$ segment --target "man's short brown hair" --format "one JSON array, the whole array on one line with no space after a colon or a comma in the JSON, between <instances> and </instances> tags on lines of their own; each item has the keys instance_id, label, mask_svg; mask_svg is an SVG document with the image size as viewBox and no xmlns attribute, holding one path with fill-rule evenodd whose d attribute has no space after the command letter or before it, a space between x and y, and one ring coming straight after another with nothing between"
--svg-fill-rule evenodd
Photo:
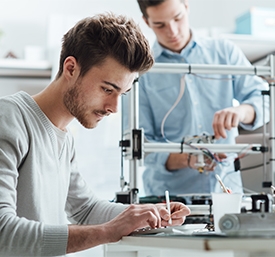
<instances>
[{"instance_id":1,"label":"man's short brown hair","mask_svg":"<svg viewBox=\"0 0 275 257\"><path fill-rule=\"evenodd\" d=\"M112 57L122 65L132 72L146 72L154 63L149 44L139 27L132 19L122 15L117 15L111 13L101 14L86 18L80 21L63 36L62 50L61 50L59 71L56 78L60 77L63 71L63 63L68 56L74 56L81 68L80 76L84 76L87 71L95 65L99 65L108 57Z\"/></svg>"},{"instance_id":2,"label":"man's short brown hair","mask_svg":"<svg viewBox=\"0 0 275 257\"><path fill-rule=\"evenodd\" d=\"M148 15L146 10L147 10L148 7L160 5L162 3L166 1L167 0L137 0L139 7L144 17L144 18L148 19ZM184 0L180 0L180 1L184 3Z\"/></svg>"}]
</instances>

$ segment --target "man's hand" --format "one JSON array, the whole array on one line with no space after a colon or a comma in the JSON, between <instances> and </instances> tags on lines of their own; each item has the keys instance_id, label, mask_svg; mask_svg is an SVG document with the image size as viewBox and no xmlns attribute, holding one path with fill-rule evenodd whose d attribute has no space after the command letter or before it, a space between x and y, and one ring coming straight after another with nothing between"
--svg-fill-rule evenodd
<instances>
[{"instance_id":1,"label":"man's hand","mask_svg":"<svg viewBox=\"0 0 275 257\"><path fill-rule=\"evenodd\" d=\"M170 217L165 204L156 204L157 207L159 211L161 218L161 225L162 227L167 226L174 226L183 224L185 220L186 216L187 216L190 214L190 210L188 207L181 203L177 202L170 202L172 224L169 224L168 220L169 222Z\"/></svg>"},{"instance_id":2,"label":"man's hand","mask_svg":"<svg viewBox=\"0 0 275 257\"><path fill-rule=\"evenodd\" d=\"M218 162L214 160L202 153L203 155L203 160L204 162L201 168L206 171L213 171L215 168L217 163ZM189 161L189 167L193 169L198 169L199 167L198 159L198 155L192 154L190 154ZM215 153L214 155L215 159L220 160L220 161L228 157L227 156L227 155L223 153Z\"/></svg>"},{"instance_id":3,"label":"man's hand","mask_svg":"<svg viewBox=\"0 0 275 257\"><path fill-rule=\"evenodd\" d=\"M137 204L135 205L133 204L128 206L125 210L113 219L106 223L98 225L69 225L69 234L67 248L67 253L70 253L78 251L83 250L102 244L119 241L122 237L128 235L135 230L141 228L151 226L149 227L156 228L161 227L161 216L159 210L157 206L153 204Z\"/></svg>"},{"instance_id":4,"label":"man's hand","mask_svg":"<svg viewBox=\"0 0 275 257\"><path fill-rule=\"evenodd\" d=\"M159 204L132 204L119 215L115 218L107 223L106 224L106 229L110 230L109 235L109 242L115 242L119 240L124 236L126 236L138 229L150 226L152 228L157 228L165 226L168 226L168 221L170 217L165 204L161 203ZM171 202L170 209L171 207L171 217L173 225L181 225L184 221L186 216L190 214L190 209L182 203L178 202Z\"/></svg>"},{"instance_id":5,"label":"man's hand","mask_svg":"<svg viewBox=\"0 0 275 257\"><path fill-rule=\"evenodd\" d=\"M166 166L167 170L171 171L188 167L194 169L198 169L198 156L197 154L179 153L171 153L168 158L166 164ZM203 157L205 165L203 166L204 170L208 171L212 171L215 169L216 163L217 162L214 162L208 157L204 155ZM222 153L217 153L219 154L214 154L215 157L221 160L227 158L226 154Z\"/></svg>"},{"instance_id":6,"label":"man's hand","mask_svg":"<svg viewBox=\"0 0 275 257\"><path fill-rule=\"evenodd\" d=\"M232 107L226 108L215 113L214 115L213 122L212 124L215 137L215 139L226 138L226 130L230 131L232 127L237 127L240 122L244 123L245 124L252 124L255 119L255 111L253 107L253 106L247 104L243 104L236 107Z\"/></svg>"}]
</instances>

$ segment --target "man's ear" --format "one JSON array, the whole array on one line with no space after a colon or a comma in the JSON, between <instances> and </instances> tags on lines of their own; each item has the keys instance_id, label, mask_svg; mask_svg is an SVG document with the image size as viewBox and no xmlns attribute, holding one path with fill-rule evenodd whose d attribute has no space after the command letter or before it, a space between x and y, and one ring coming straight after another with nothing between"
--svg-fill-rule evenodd
<instances>
[{"instance_id":1,"label":"man's ear","mask_svg":"<svg viewBox=\"0 0 275 257\"><path fill-rule=\"evenodd\" d=\"M69 79L75 76L78 76L79 68L78 64L76 60L73 56L68 56L65 60L63 66L63 73L66 78Z\"/></svg>"},{"instance_id":2,"label":"man's ear","mask_svg":"<svg viewBox=\"0 0 275 257\"><path fill-rule=\"evenodd\" d=\"M189 8L189 4L188 0L184 0L184 2L183 2L185 6L187 11L189 12L190 11Z\"/></svg>"}]
</instances>

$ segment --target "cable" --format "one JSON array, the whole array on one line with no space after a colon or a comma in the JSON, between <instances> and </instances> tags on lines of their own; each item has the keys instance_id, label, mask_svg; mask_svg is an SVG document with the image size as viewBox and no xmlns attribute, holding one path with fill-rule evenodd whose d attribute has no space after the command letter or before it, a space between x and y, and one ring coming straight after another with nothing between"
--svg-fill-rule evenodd
<instances>
[{"instance_id":1,"label":"cable","mask_svg":"<svg viewBox=\"0 0 275 257\"><path fill-rule=\"evenodd\" d=\"M207 77L201 76L195 73L192 73L190 68L189 71L189 72L184 74L181 78L180 89L179 95L172 107L171 107L165 115L162 121L161 126L161 134L163 138L164 138L166 142L174 143L166 138L164 131L164 127L166 120L170 114L178 104L182 97L184 93L185 89L185 74L192 75L199 78L207 80L212 80L229 81L233 81L237 78L221 78ZM267 78L263 76L257 76L260 77L267 82L268 82L268 78ZM249 76L254 76L256 75L246 75ZM191 68L191 66L189 67Z\"/></svg>"},{"instance_id":2,"label":"cable","mask_svg":"<svg viewBox=\"0 0 275 257\"><path fill-rule=\"evenodd\" d=\"M165 124L166 121L171 112L173 111L180 101L185 91L185 76L184 74L181 78L180 85L180 89L178 97L172 106L165 115L161 123L161 134L165 141L169 143L174 143L166 138L164 130ZM190 143L188 142L192 140L192 137L190 140L186 142L181 142L197 150L201 150L204 156L205 156L213 162L213 161L219 164L225 165L227 163L229 164L230 159L223 160L219 159L217 155L213 154L209 149L205 148L196 148L192 146L191 145L191 141ZM232 158L232 161L236 161L247 156L247 152L252 149L252 145L247 146L249 147L245 147L238 156L239 157ZM236 79L234 78L222 78L204 77L189 71L188 75L189 74L203 79L218 80L230 80L232 81ZM200 141L196 142L199 143L199 142Z\"/></svg>"},{"instance_id":3,"label":"cable","mask_svg":"<svg viewBox=\"0 0 275 257\"><path fill-rule=\"evenodd\" d=\"M260 164L258 165L247 167L240 169L241 172L253 169L259 168L263 166L265 164ZM270 164L268 163L270 162L266 162L266 165Z\"/></svg>"},{"instance_id":4,"label":"cable","mask_svg":"<svg viewBox=\"0 0 275 257\"><path fill-rule=\"evenodd\" d=\"M249 193L255 194L256 193L256 194L259 193L252 190L243 186L244 185L239 185L239 184L235 182L237 181L231 180L233 179L229 176L228 179L238 187ZM227 172L226 173L221 179L224 181L224 180L228 175L235 173L235 171L233 171L229 172L231 171ZM222 172L222 167L221 167L218 165L220 168Z\"/></svg>"},{"instance_id":5,"label":"cable","mask_svg":"<svg viewBox=\"0 0 275 257\"><path fill-rule=\"evenodd\" d=\"M161 124L161 132L162 136L166 141L167 142L174 143L170 141L165 137L164 130L164 125L167 118L176 106L177 106L183 95L185 90L185 76L182 76L181 79L180 87L180 91L178 97L173 105L168 111L164 117Z\"/></svg>"},{"instance_id":6,"label":"cable","mask_svg":"<svg viewBox=\"0 0 275 257\"><path fill-rule=\"evenodd\" d=\"M252 144L249 144L248 146L242 149L240 153L242 154L237 155L239 156L235 158L234 161L239 160L247 156L247 152L252 149L253 145L252 147ZM244 150L246 151L242 153L243 150Z\"/></svg>"},{"instance_id":7,"label":"cable","mask_svg":"<svg viewBox=\"0 0 275 257\"><path fill-rule=\"evenodd\" d=\"M218 164L220 164L224 166L226 166L224 165L228 166L229 165L229 163L227 160L223 160L222 158L222 160L217 156L211 152L208 148L202 147L197 147L195 146L190 143L185 143L183 144L187 145L193 149L198 150L200 150L204 156L205 156L213 162L213 161ZM188 140L191 141L191 140L192 139Z\"/></svg>"},{"instance_id":8,"label":"cable","mask_svg":"<svg viewBox=\"0 0 275 257\"><path fill-rule=\"evenodd\" d=\"M257 194L259 193L252 190L238 184L233 180L232 179L229 175L229 178L227 178L237 186L240 188L241 188L245 191L249 193L253 193ZM236 172L234 171L235 172L229 172L225 174L228 175Z\"/></svg>"}]
</instances>

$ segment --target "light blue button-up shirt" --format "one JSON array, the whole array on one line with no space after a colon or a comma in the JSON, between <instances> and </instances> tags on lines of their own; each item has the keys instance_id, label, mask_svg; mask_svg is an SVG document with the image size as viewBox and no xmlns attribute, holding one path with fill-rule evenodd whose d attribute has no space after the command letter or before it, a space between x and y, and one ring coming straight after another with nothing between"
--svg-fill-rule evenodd
<instances>
[{"instance_id":1,"label":"light blue button-up shirt","mask_svg":"<svg viewBox=\"0 0 275 257\"><path fill-rule=\"evenodd\" d=\"M250 104L255 108L256 118L253 125L240 124L245 130L253 130L263 125L263 108L261 90L267 90L267 85L260 77L249 75L244 76L207 74L185 74L153 73L147 72L139 78L139 87L140 125L144 130L146 140L157 142L166 142L166 140L179 143L187 136L200 135L205 132L213 135L212 123L215 112L233 105L233 99L237 100L242 104ZM227 166L217 166L214 172L206 172L200 173L196 170L188 168L172 171L166 170L165 166L169 153L149 153L144 160L146 168L143 175L144 188L146 195L163 195L165 190L169 190L172 195L187 194L207 194L213 192L221 192L221 188L214 175L219 174L226 186L230 188L235 192L243 192L241 176L239 171L234 171L233 158L228 158L229 162ZM166 63L213 64L219 64L245 66L251 65L239 48L229 41L224 39L198 39L193 37L180 54L169 51L156 42L153 48L155 62ZM180 91L180 82L183 75L185 80L184 93L177 105L166 118L163 128L165 140L161 131L161 125L164 118L176 101ZM235 138L239 131L235 128L227 132L227 138L215 141L221 144L235 144ZM269 116L268 98L265 104L267 121Z\"/></svg>"}]
</instances>

